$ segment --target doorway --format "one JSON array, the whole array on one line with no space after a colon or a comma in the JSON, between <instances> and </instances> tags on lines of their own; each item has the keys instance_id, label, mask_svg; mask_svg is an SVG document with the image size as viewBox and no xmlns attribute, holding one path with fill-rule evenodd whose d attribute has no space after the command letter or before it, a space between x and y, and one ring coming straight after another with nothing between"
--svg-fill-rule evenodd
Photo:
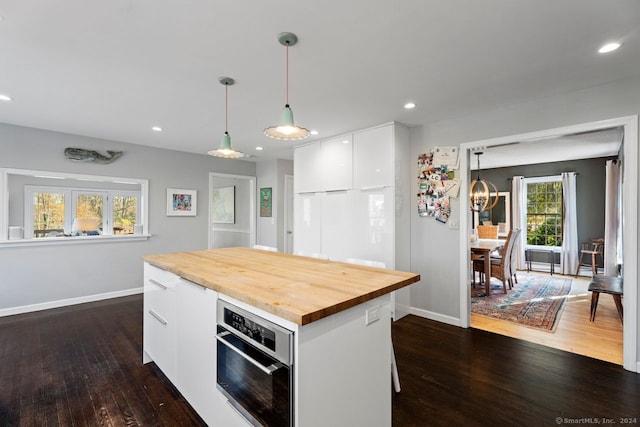
<instances>
[{"instance_id":1,"label":"doorway","mask_svg":"<svg viewBox=\"0 0 640 427\"><path fill-rule=\"evenodd\" d=\"M256 238L256 178L251 176L209 173L209 226L208 245L209 249L238 246L251 247L255 244Z\"/></svg>"},{"instance_id":2,"label":"doorway","mask_svg":"<svg viewBox=\"0 0 640 427\"><path fill-rule=\"evenodd\" d=\"M492 147L518 143L522 141L533 143L554 137L595 131L619 126L624 129L624 142L622 156L624 160L623 185L624 200L622 213L625 239L623 245L623 252L625 262L622 275L624 282L629 284L625 289L625 320L623 328L623 367L628 370L638 372L637 351L638 333L637 316L638 294L637 288L638 264L638 217L637 213L638 193L638 116L630 116L621 118L570 126L523 134L461 144L460 148L462 153L460 169L461 179L461 194L467 194L469 187L469 166L470 152L481 147ZM470 299L469 272L466 261L460 264L460 301L461 325L466 327L470 326ZM468 230L471 218L468 198L460 197L460 230ZM463 231L460 235L460 260L467 260L469 255L469 235Z\"/></svg>"}]
</instances>

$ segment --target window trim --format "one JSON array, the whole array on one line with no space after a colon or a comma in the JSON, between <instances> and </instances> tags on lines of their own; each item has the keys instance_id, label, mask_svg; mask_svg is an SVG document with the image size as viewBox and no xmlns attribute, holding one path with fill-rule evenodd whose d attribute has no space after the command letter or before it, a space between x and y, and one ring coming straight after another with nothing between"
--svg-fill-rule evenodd
<instances>
[{"instance_id":1,"label":"window trim","mask_svg":"<svg viewBox=\"0 0 640 427\"><path fill-rule=\"evenodd\" d=\"M128 241L139 240L146 240L149 236L149 209L148 204L149 196L149 182L145 179L80 174L60 172L5 168L0 168L0 247L7 247L41 245L71 244L80 243L112 242L124 240ZM110 182L118 184L128 184L139 185L140 196L138 222L144 227L141 235L111 235L89 236L76 236L64 239L56 237L48 238L8 240L9 224L9 180L12 175L45 178L77 180L100 182ZM120 194L131 190L118 190ZM53 186L44 184L41 188ZM62 188L70 189L74 187L70 186ZM90 190L89 187L83 190Z\"/></svg>"}]
</instances>

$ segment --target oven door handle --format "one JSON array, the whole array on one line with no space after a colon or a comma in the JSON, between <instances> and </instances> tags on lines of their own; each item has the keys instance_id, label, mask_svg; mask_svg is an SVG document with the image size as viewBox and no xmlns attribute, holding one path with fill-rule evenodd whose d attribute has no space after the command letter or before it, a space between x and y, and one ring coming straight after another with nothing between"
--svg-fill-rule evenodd
<instances>
[{"instance_id":1,"label":"oven door handle","mask_svg":"<svg viewBox=\"0 0 640 427\"><path fill-rule=\"evenodd\" d=\"M236 347L231 343L224 338L226 336L230 334L230 332L226 331L220 333L215 336L216 340L235 352L240 356L253 365L268 375L272 375L276 371L281 368L287 366L282 363L278 362L273 364L269 366L265 366Z\"/></svg>"}]
</instances>

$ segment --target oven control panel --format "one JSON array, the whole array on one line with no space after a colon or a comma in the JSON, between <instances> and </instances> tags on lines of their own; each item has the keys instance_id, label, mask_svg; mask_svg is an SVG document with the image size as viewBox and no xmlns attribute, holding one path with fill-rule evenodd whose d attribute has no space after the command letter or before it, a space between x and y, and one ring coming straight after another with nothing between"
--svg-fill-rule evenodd
<instances>
[{"instance_id":1,"label":"oven control panel","mask_svg":"<svg viewBox=\"0 0 640 427\"><path fill-rule=\"evenodd\" d=\"M250 339L261 344L270 350L275 351L276 342L275 339L275 332L255 321L227 307L224 307L224 323Z\"/></svg>"}]
</instances>

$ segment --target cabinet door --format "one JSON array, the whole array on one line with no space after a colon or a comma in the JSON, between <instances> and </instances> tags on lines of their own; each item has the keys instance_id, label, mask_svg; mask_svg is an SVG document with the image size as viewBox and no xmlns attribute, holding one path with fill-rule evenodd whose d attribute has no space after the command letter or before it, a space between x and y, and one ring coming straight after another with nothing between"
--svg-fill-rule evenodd
<instances>
[{"instance_id":1,"label":"cabinet door","mask_svg":"<svg viewBox=\"0 0 640 427\"><path fill-rule=\"evenodd\" d=\"M176 329L175 288L179 280L178 276L144 263L144 297L143 336L143 347L145 355L156 363L171 382L175 384L176 376ZM150 361L145 357L145 362Z\"/></svg>"},{"instance_id":2,"label":"cabinet door","mask_svg":"<svg viewBox=\"0 0 640 427\"><path fill-rule=\"evenodd\" d=\"M321 164L321 147L319 143L298 147L294 149L294 193L300 193L322 191L322 176L323 176Z\"/></svg>"},{"instance_id":3,"label":"cabinet door","mask_svg":"<svg viewBox=\"0 0 640 427\"><path fill-rule=\"evenodd\" d=\"M216 324L216 309L217 293L213 291L181 278L180 284L176 287L177 305L177 380L176 387L207 424L213 425L215 417L216 391L216 348L215 344Z\"/></svg>"},{"instance_id":4,"label":"cabinet door","mask_svg":"<svg viewBox=\"0 0 640 427\"><path fill-rule=\"evenodd\" d=\"M394 168L393 124L392 125L376 128L356 133L353 136L353 160L354 188L358 189L390 186L394 186Z\"/></svg>"},{"instance_id":5,"label":"cabinet door","mask_svg":"<svg viewBox=\"0 0 640 427\"><path fill-rule=\"evenodd\" d=\"M394 231L395 217L395 201L393 188L383 188L371 190L354 190L353 227L353 257L384 262L387 268L394 269L395 237Z\"/></svg>"},{"instance_id":6,"label":"cabinet door","mask_svg":"<svg viewBox=\"0 0 640 427\"><path fill-rule=\"evenodd\" d=\"M322 193L305 193L303 194L295 194L294 199L294 252L303 252L307 254L322 252L322 246L321 235L322 229L321 225L322 217Z\"/></svg>"},{"instance_id":7,"label":"cabinet door","mask_svg":"<svg viewBox=\"0 0 640 427\"><path fill-rule=\"evenodd\" d=\"M352 147L352 135L348 135L321 142L321 152L320 161L321 169L320 174L322 191L348 190L353 188Z\"/></svg>"},{"instance_id":8,"label":"cabinet door","mask_svg":"<svg viewBox=\"0 0 640 427\"><path fill-rule=\"evenodd\" d=\"M352 251L353 239L352 237L353 225L352 213L353 209L353 190L349 191L343 191L327 192L322 199L322 224L321 228L322 232L321 246L322 252L332 259L337 260L353 257Z\"/></svg>"}]
</instances>

